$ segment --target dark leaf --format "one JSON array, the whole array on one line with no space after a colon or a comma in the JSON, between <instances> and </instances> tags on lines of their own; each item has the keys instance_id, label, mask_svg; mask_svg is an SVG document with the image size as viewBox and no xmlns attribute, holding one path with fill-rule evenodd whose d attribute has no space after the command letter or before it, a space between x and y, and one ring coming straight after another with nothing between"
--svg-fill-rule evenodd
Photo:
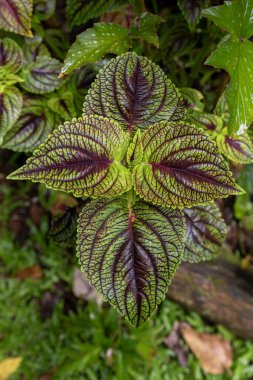
<instances>
[{"instance_id":1,"label":"dark leaf","mask_svg":"<svg viewBox=\"0 0 253 380\"><path fill-rule=\"evenodd\" d=\"M68 23L71 28L75 25L79 25L87 23L90 19L98 17L107 12L110 12L120 7L124 2L124 0L96 0L94 3L94 0L67 0L67 6L66 8Z\"/></svg>"},{"instance_id":2,"label":"dark leaf","mask_svg":"<svg viewBox=\"0 0 253 380\"><path fill-rule=\"evenodd\" d=\"M183 257L183 261L198 262L213 259L219 252L226 237L226 225L218 208L215 204L211 204L196 206L189 209L185 208L184 211L186 222L186 228L185 249Z\"/></svg>"},{"instance_id":3,"label":"dark leaf","mask_svg":"<svg viewBox=\"0 0 253 380\"><path fill-rule=\"evenodd\" d=\"M53 240L58 243L64 246L74 246L76 239L77 217L77 208L69 208L63 213L58 214L53 217L51 221L51 225L48 236Z\"/></svg>"}]
</instances>

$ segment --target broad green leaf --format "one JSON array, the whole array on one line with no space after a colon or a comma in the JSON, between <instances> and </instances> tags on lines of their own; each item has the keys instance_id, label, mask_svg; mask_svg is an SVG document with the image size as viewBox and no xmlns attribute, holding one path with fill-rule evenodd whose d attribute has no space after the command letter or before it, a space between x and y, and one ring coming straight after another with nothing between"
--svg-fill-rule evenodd
<instances>
[{"instance_id":1,"label":"broad green leaf","mask_svg":"<svg viewBox=\"0 0 253 380\"><path fill-rule=\"evenodd\" d=\"M130 28L132 36L136 37L140 37L152 44L156 47L159 48L159 38L156 30L158 25L159 26L164 21L161 17L148 12L145 12L140 15L138 28L134 25Z\"/></svg>"},{"instance_id":2,"label":"broad green leaf","mask_svg":"<svg viewBox=\"0 0 253 380\"><path fill-rule=\"evenodd\" d=\"M250 38L253 34L253 19L252 14L253 4L253 0L236 0L234 1L225 1L224 5L209 8L204 10L202 14L217 24L221 28L225 30L229 33L239 38Z\"/></svg>"},{"instance_id":3,"label":"broad green leaf","mask_svg":"<svg viewBox=\"0 0 253 380\"><path fill-rule=\"evenodd\" d=\"M0 39L0 66L3 67L10 72L15 73L21 68L23 60L23 54L21 49L16 42L9 38L3 38L5 39Z\"/></svg>"},{"instance_id":4,"label":"broad green leaf","mask_svg":"<svg viewBox=\"0 0 253 380\"><path fill-rule=\"evenodd\" d=\"M47 110L46 103L40 100L34 99L25 98L23 107L19 118L15 124L4 137L3 147L10 149L14 151L25 152L31 152L43 142L52 131L54 127L56 122L55 117L52 113Z\"/></svg>"},{"instance_id":5,"label":"broad green leaf","mask_svg":"<svg viewBox=\"0 0 253 380\"><path fill-rule=\"evenodd\" d=\"M130 131L137 127L144 129L157 122L164 120L168 120L175 121L184 118L184 109L182 106L179 93L175 87L158 66L154 64L145 57L140 57L133 53L127 53L110 61L100 72L90 89L84 103L84 114L95 114L108 117L115 120L122 125L124 129Z\"/></svg>"},{"instance_id":6,"label":"broad green leaf","mask_svg":"<svg viewBox=\"0 0 253 380\"><path fill-rule=\"evenodd\" d=\"M253 162L253 144L250 137L245 133L239 135L235 135L229 136L227 132L227 128L224 128L222 133L218 134L216 138L217 145L220 151L229 159L235 162L245 164Z\"/></svg>"},{"instance_id":7,"label":"broad green leaf","mask_svg":"<svg viewBox=\"0 0 253 380\"><path fill-rule=\"evenodd\" d=\"M48 235L48 237L55 241L57 243L63 246L74 246L76 241L77 218L77 209L74 207L66 210L66 212L54 216L51 221L51 226Z\"/></svg>"},{"instance_id":8,"label":"broad green leaf","mask_svg":"<svg viewBox=\"0 0 253 380\"><path fill-rule=\"evenodd\" d=\"M45 183L47 187L73 193L76 197L83 197L85 196L96 197L100 196L109 197L120 194L130 189L132 185L130 172L120 163L126 153L128 142L128 137L116 123L108 119L95 116L91 116L78 119L73 119L72 122L66 122L63 126L59 126L48 138L45 143L41 145L27 161L25 165L9 176L10 179L30 179L35 182L40 182Z\"/></svg>"},{"instance_id":9,"label":"broad green leaf","mask_svg":"<svg viewBox=\"0 0 253 380\"><path fill-rule=\"evenodd\" d=\"M214 136L214 132L218 131L222 128L223 122L222 124L222 119L216 115L201 112L193 111L189 110L187 113L187 121L198 128L206 129L206 130L210 131L213 136Z\"/></svg>"},{"instance_id":10,"label":"broad green leaf","mask_svg":"<svg viewBox=\"0 0 253 380\"><path fill-rule=\"evenodd\" d=\"M208 6L208 0L177 0L178 7L179 7L188 24L190 29L194 30L196 26L199 22L201 17L201 13L202 9Z\"/></svg>"},{"instance_id":11,"label":"broad green leaf","mask_svg":"<svg viewBox=\"0 0 253 380\"><path fill-rule=\"evenodd\" d=\"M107 12L110 12L120 7L125 2L122 0L96 0L94 3L94 0L67 0L67 5L66 10L68 23L71 29L75 25L86 24L89 20L100 16Z\"/></svg>"},{"instance_id":12,"label":"broad green leaf","mask_svg":"<svg viewBox=\"0 0 253 380\"><path fill-rule=\"evenodd\" d=\"M134 167L133 174L133 181L136 192L147 201L152 203L161 205L181 208L206 203L214 199L226 197L232 194L240 194L243 190L236 185L234 180L225 161L217 149L214 142L209 139L203 132L183 122L177 123L162 122L156 124L147 130L142 136L142 142L144 153L144 162Z\"/></svg>"},{"instance_id":13,"label":"broad green leaf","mask_svg":"<svg viewBox=\"0 0 253 380\"><path fill-rule=\"evenodd\" d=\"M204 104L202 101L204 98L203 94L199 91L195 89L191 88L185 88L187 87L183 88L180 88L179 90L181 95L183 99L184 106L189 109L193 109L191 110L202 112L204 108Z\"/></svg>"},{"instance_id":14,"label":"broad green leaf","mask_svg":"<svg viewBox=\"0 0 253 380\"><path fill-rule=\"evenodd\" d=\"M61 70L61 76L68 74L88 63L95 62L101 59L106 53L111 53L119 55L127 51L131 46L131 40L128 33L128 30L116 24L110 23L97 23L91 28L78 35L76 40L68 52Z\"/></svg>"},{"instance_id":15,"label":"broad green leaf","mask_svg":"<svg viewBox=\"0 0 253 380\"><path fill-rule=\"evenodd\" d=\"M32 0L0 0L0 28L1 28L7 31L16 33L25 36L32 37L31 26L31 19L33 7L33 3Z\"/></svg>"},{"instance_id":16,"label":"broad green leaf","mask_svg":"<svg viewBox=\"0 0 253 380\"><path fill-rule=\"evenodd\" d=\"M158 305L164 298L181 258L184 245L185 224L182 212L165 207L156 206L140 201L131 206L123 198L113 200L98 200L92 202L82 210L78 223L77 246L77 252L82 270L86 272L89 280L102 295L124 316L135 326L139 326L148 319Z\"/></svg>"},{"instance_id":17,"label":"broad green leaf","mask_svg":"<svg viewBox=\"0 0 253 380\"><path fill-rule=\"evenodd\" d=\"M22 77L24 81L22 84L22 87L29 92L39 94L51 92L58 88L63 83L61 79L58 78L61 64L58 60L47 56L38 56L35 62L29 64L25 66L22 70Z\"/></svg>"},{"instance_id":18,"label":"broad green leaf","mask_svg":"<svg viewBox=\"0 0 253 380\"><path fill-rule=\"evenodd\" d=\"M183 258L184 261L188 261L193 263L213 259L217 254L221 252L221 247L226 237L226 225L218 208L214 203L197 206L189 209L185 208L184 212L186 223L186 229L185 248Z\"/></svg>"},{"instance_id":19,"label":"broad green leaf","mask_svg":"<svg viewBox=\"0 0 253 380\"><path fill-rule=\"evenodd\" d=\"M6 134L12 127L18 118L21 112L22 106L23 101L22 96L18 89L14 87L8 87L1 93L0 91L0 144L2 143L3 139Z\"/></svg>"},{"instance_id":20,"label":"broad green leaf","mask_svg":"<svg viewBox=\"0 0 253 380\"><path fill-rule=\"evenodd\" d=\"M253 121L253 109L252 105L253 93L253 43L247 40L237 41L230 39L225 39L218 47L207 60L206 63L215 67L224 69L230 74L230 83L225 95L228 104L230 115L228 128L230 134L234 131L241 135Z\"/></svg>"},{"instance_id":21,"label":"broad green leaf","mask_svg":"<svg viewBox=\"0 0 253 380\"><path fill-rule=\"evenodd\" d=\"M133 167L142 161L143 157L143 148L141 140L141 133L139 129L138 129L133 139L133 140L128 149L126 157L128 165L129 165L132 167Z\"/></svg>"}]
</instances>

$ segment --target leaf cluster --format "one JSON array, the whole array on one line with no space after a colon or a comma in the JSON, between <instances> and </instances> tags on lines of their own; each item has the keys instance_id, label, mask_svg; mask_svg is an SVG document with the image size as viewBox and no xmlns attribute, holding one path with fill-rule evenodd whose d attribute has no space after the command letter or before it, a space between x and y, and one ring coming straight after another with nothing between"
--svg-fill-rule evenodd
<instances>
[{"instance_id":1,"label":"leaf cluster","mask_svg":"<svg viewBox=\"0 0 253 380\"><path fill-rule=\"evenodd\" d=\"M158 66L148 60L133 53L127 53L110 61L99 73L87 95L83 107L83 116L57 128L29 159L25 165L8 177L12 179L30 179L36 182L42 182L51 188L73 193L77 197L94 199L81 209L77 229L77 253L82 268L88 275L89 280L104 297L136 326L146 321L164 297L176 269L182 259L196 262L212 258L224 240L226 228L217 207L211 201L218 198L241 193L241 189L236 185L227 165L213 142L203 132L185 121L185 111L179 92Z\"/></svg>"}]
</instances>

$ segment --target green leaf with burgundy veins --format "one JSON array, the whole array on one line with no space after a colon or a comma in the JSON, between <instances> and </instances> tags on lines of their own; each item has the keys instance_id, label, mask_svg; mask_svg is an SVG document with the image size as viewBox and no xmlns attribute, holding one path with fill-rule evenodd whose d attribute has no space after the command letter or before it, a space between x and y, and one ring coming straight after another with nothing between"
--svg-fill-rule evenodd
<instances>
[{"instance_id":1,"label":"green leaf with burgundy veins","mask_svg":"<svg viewBox=\"0 0 253 380\"><path fill-rule=\"evenodd\" d=\"M117 24L109 23L97 23L91 28L78 35L76 40L68 52L61 70L61 76L68 74L88 63L95 62L101 59L106 54L111 53L119 55L126 52L131 46L131 40L129 36L128 30Z\"/></svg>"},{"instance_id":2,"label":"green leaf with burgundy veins","mask_svg":"<svg viewBox=\"0 0 253 380\"><path fill-rule=\"evenodd\" d=\"M127 53L112 60L101 70L88 93L83 108L84 114L95 114L108 117L115 120L122 125L124 129L129 131L138 127L144 129L153 124L162 120L175 121L184 118L184 109L181 103L179 92L159 67L150 61L145 57L140 57L133 53Z\"/></svg>"},{"instance_id":3,"label":"green leaf with burgundy veins","mask_svg":"<svg viewBox=\"0 0 253 380\"><path fill-rule=\"evenodd\" d=\"M197 206L189 209L185 208L184 211L186 223L186 229L185 248L183 258L184 261L195 263L202 261L213 259L219 252L226 237L226 226L219 209L214 203Z\"/></svg>"},{"instance_id":4,"label":"green leaf with burgundy veins","mask_svg":"<svg viewBox=\"0 0 253 380\"><path fill-rule=\"evenodd\" d=\"M3 139L7 132L12 128L19 116L21 112L23 101L22 96L18 89L14 87L6 87L4 92L0 92L0 144L2 144Z\"/></svg>"},{"instance_id":5,"label":"green leaf with burgundy veins","mask_svg":"<svg viewBox=\"0 0 253 380\"><path fill-rule=\"evenodd\" d=\"M23 59L23 54L21 49L16 42L9 38L3 38L5 39L0 39L0 66L5 68L9 72L15 73L19 71L22 65Z\"/></svg>"},{"instance_id":6,"label":"green leaf with burgundy veins","mask_svg":"<svg viewBox=\"0 0 253 380\"><path fill-rule=\"evenodd\" d=\"M152 203L161 205L181 208L209 202L213 199L227 197L233 194L242 194L242 189L235 182L230 172L227 164L220 154L213 141L201 131L183 122L177 123L162 122L156 124L147 130L142 136L142 142L144 153L144 162L134 167L133 174L133 181L136 192L147 201Z\"/></svg>"},{"instance_id":7,"label":"green leaf with burgundy veins","mask_svg":"<svg viewBox=\"0 0 253 380\"><path fill-rule=\"evenodd\" d=\"M114 122L105 118L93 116L77 119L73 119L72 122L68 122L56 129L52 135L35 151L33 156L27 160L25 165L9 176L10 179L29 179L35 182L40 182L45 183L47 187L73 193L76 197L83 197L85 196L96 197L102 196L107 197L118 195L130 189L132 185L130 171L120 163L126 153L128 142L128 135Z\"/></svg>"},{"instance_id":8,"label":"green leaf with burgundy veins","mask_svg":"<svg viewBox=\"0 0 253 380\"><path fill-rule=\"evenodd\" d=\"M14 126L9 131L4 138L3 147L14 151L25 152L31 152L41 144L48 136L51 133L56 122L55 117L53 113L47 110L46 105L43 101L35 99L25 98L23 107L19 118Z\"/></svg>"},{"instance_id":9,"label":"green leaf with burgundy veins","mask_svg":"<svg viewBox=\"0 0 253 380\"><path fill-rule=\"evenodd\" d=\"M191 109L195 111L202 112L204 108L204 104L202 101L204 98L203 94L199 91L195 89L186 87L184 88L180 88L179 90L181 95L183 99L183 103L186 108Z\"/></svg>"},{"instance_id":10,"label":"green leaf with burgundy veins","mask_svg":"<svg viewBox=\"0 0 253 380\"><path fill-rule=\"evenodd\" d=\"M23 49L24 57L24 62L26 65L35 62L39 58L37 57L44 56L51 57L48 49L45 45L40 42L38 42L36 41L25 45Z\"/></svg>"},{"instance_id":11,"label":"green leaf with burgundy veins","mask_svg":"<svg viewBox=\"0 0 253 380\"><path fill-rule=\"evenodd\" d=\"M35 62L29 64L22 69L22 77L24 80L22 87L29 92L35 93L37 94L48 93L53 91L63 84L62 80L58 78L61 64L58 60L47 56L39 56Z\"/></svg>"},{"instance_id":12,"label":"green leaf with burgundy veins","mask_svg":"<svg viewBox=\"0 0 253 380\"><path fill-rule=\"evenodd\" d=\"M217 135L216 140L217 145L221 153L225 155L230 160L238 163L247 164L253 162L253 144L251 138L246 133L239 135L235 135L229 136L227 132L227 128L224 128L222 132L224 132Z\"/></svg>"},{"instance_id":13,"label":"green leaf with burgundy veins","mask_svg":"<svg viewBox=\"0 0 253 380\"><path fill-rule=\"evenodd\" d=\"M184 245L185 224L183 215L181 211L159 206L151 205L140 201L129 207L126 200L122 199L100 200L93 201L81 211L78 223L77 246L77 253L82 270L86 272L90 282L115 308L135 326L139 326L147 320L158 305L164 298L181 258Z\"/></svg>"},{"instance_id":14,"label":"green leaf with burgundy veins","mask_svg":"<svg viewBox=\"0 0 253 380\"><path fill-rule=\"evenodd\" d=\"M141 140L141 131L138 129L134 137L132 142L129 147L127 151L127 155L126 156L127 162L130 167L133 167L139 163L142 162L143 156L143 148Z\"/></svg>"},{"instance_id":15,"label":"green leaf with burgundy veins","mask_svg":"<svg viewBox=\"0 0 253 380\"><path fill-rule=\"evenodd\" d=\"M13 32L25 36L32 37L31 26L31 19L33 7L33 3L32 0L0 0L0 28L5 30L9 32Z\"/></svg>"},{"instance_id":16,"label":"green leaf with burgundy veins","mask_svg":"<svg viewBox=\"0 0 253 380\"><path fill-rule=\"evenodd\" d=\"M189 123L199 128L209 131L211 136L213 135L214 137L214 132L220 131L221 130L223 125L222 120L221 118L216 115L205 113L189 110L188 110L186 118Z\"/></svg>"}]
</instances>

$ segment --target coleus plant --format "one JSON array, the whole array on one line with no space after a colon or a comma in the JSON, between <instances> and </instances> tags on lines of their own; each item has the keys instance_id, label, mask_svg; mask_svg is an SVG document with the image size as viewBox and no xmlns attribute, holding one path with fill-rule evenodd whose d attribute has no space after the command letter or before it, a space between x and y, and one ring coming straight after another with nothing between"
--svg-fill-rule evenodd
<instances>
[{"instance_id":1,"label":"coleus plant","mask_svg":"<svg viewBox=\"0 0 253 380\"><path fill-rule=\"evenodd\" d=\"M77 230L77 254L82 270L86 272L90 282L113 306L136 327L145 322L165 296L176 269L182 260L196 262L214 257L224 239L226 228L219 211L213 200L242 192L230 173L228 166L212 140L201 130L185 122L185 108L178 91L161 69L146 58L138 56L134 53L127 53L110 61L99 73L85 99L82 117L68 122L58 127L27 161L25 165L10 175L8 179L30 179L35 182L45 183L47 187L72 193L85 200L79 216ZM87 197L92 198L87 204Z\"/></svg>"}]
</instances>

